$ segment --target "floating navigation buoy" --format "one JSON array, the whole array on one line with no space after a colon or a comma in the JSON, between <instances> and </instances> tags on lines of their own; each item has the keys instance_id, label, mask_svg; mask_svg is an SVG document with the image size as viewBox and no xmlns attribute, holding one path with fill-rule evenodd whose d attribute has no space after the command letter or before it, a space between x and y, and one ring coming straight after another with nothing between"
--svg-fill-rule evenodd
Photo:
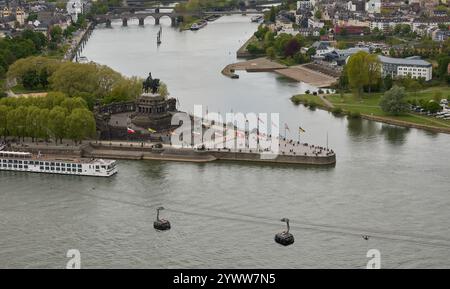
<instances>
[{"instance_id":1,"label":"floating navigation buoy","mask_svg":"<svg viewBox=\"0 0 450 289\"><path fill-rule=\"evenodd\" d=\"M154 228L158 230L169 230L171 227L170 223L168 220L162 219L159 218L159 214L160 210L164 210L164 207L159 207L155 210L157 210L157 216L155 221L154 222Z\"/></svg>"},{"instance_id":2,"label":"floating navigation buoy","mask_svg":"<svg viewBox=\"0 0 450 289\"><path fill-rule=\"evenodd\" d=\"M290 228L289 224L289 220L288 218L284 218L280 220L283 222L286 222L287 226L287 230L280 233L277 233L275 236L275 242L276 242L282 245L287 246L294 243L294 236L290 233L289 232Z\"/></svg>"},{"instance_id":3,"label":"floating navigation buoy","mask_svg":"<svg viewBox=\"0 0 450 289\"><path fill-rule=\"evenodd\" d=\"M367 235L362 235L362 238L367 241L369 240L369 236Z\"/></svg>"}]
</instances>

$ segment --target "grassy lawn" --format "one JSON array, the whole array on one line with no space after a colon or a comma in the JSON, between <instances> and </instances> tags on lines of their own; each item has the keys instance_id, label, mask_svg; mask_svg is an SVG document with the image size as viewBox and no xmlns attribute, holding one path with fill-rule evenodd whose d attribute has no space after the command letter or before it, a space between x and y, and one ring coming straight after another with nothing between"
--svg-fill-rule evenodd
<instances>
[{"instance_id":1,"label":"grassy lawn","mask_svg":"<svg viewBox=\"0 0 450 289\"><path fill-rule=\"evenodd\" d=\"M387 119L407 122L416 124L432 126L444 128L450 128L450 121L413 113L407 113L397 116L390 115L383 112L379 106L380 100L383 94L381 93L372 93L371 95L365 94L361 99L350 93L347 93L342 96L338 94L328 95L324 94L323 96L332 103L335 107L340 108L346 113L359 113L362 115L381 117ZM439 91L441 95L441 98L450 98L450 87L434 87L416 92L408 92L406 99L409 100L418 99L433 100L436 92ZM321 100L319 96L314 96L309 94L295 95L290 99L295 103L303 103L310 104L312 102L318 106L325 106L325 103Z\"/></svg>"},{"instance_id":2,"label":"grassy lawn","mask_svg":"<svg viewBox=\"0 0 450 289\"><path fill-rule=\"evenodd\" d=\"M370 115L377 116L389 119L404 121L419 124L442 127L449 128L450 126L450 121L413 113L407 113L397 116L390 115L383 112L379 106L379 104L382 94L380 93L374 93L369 96L367 94L361 99L351 94L346 94L342 97L339 95L331 95L326 97L334 106L342 108L345 112L358 112L365 115ZM450 87L436 87L417 92L408 92L406 99L409 100L415 99L420 100L418 99L432 100L436 91L440 91L442 95L442 98L450 97Z\"/></svg>"},{"instance_id":3,"label":"grassy lawn","mask_svg":"<svg viewBox=\"0 0 450 289\"><path fill-rule=\"evenodd\" d=\"M311 104L315 104L316 106L320 106L324 107L325 105L325 104L319 96L315 96L311 94L299 94L301 95L296 95L291 98L291 99L294 103L299 104L301 103L310 105Z\"/></svg>"}]
</instances>

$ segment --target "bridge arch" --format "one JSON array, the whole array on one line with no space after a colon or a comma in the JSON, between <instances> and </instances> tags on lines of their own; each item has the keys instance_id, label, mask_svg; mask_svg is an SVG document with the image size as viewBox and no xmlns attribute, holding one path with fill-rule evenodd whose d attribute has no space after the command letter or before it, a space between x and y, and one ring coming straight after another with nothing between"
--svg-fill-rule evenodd
<instances>
[{"instance_id":1,"label":"bridge arch","mask_svg":"<svg viewBox=\"0 0 450 289\"><path fill-rule=\"evenodd\" d=\"M120 19L122 22L122 26L128 26L129 20L132 19L137 19L140 26L143 26L145 23L145 19L149 17L153 18L155 25L160 25L160 19L167 17L170 19L172 26L176 25L177 19L179 15L175 13L156 13L127 13L107 15L103 17L98 19L98 22L105 22L107 27L111 27L112 19Z\"/></svg>"}]
</instances>

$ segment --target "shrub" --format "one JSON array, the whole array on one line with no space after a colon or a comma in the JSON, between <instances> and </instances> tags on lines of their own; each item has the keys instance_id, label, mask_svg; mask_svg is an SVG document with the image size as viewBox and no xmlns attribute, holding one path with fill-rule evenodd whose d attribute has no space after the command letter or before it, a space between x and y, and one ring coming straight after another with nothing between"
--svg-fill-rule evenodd
<instances>
[{"instance_id":1,"label":"shrub","mask_svg":"<svg viewBox=\"0 0 450 289\"><path fill-rule=\"evenodd\" d=\"M306 94L310 94L311 93L310 90L306 90L305 93Z\"/></svg>"},{"instance_id":2,"label":"shrub","mask_svg":"<svg viewBox=\"0 0 450 289\"><path fill-rule=\"evenodd\" d=\"M349 118L356 119L361 118L361 115L359 111L353 111L355 112L350 112L348 115Z\"/></svg>"},{"instance_id":3,"label":"shrub","mask_svg":"<svg viewBox=\"0 0 450 289\"><path fill-rule=\"evenodd\" d=\"M333 114L338 115L342 114L343 111L342 108L338 107L334 107L336 108L333 108L332 112Z\"/></svg>"},{"instance_id":4,"label":"shrub","mask_svg":"<svg viewBox=\"0 0 450 289\"><path fill-rule=\"evenodd\" d=\"M325 92L321 89L319 89L318 92L318 94L323 94Z\"/></svg>"},{"instance_id":5,"label":"shrub","mask_svg":"<svg viewBox=\"0 0 450 289\"><path fill-rule=\"evenodd\" d=\"M381 99L380 104L381 109L385 112L394 115L398 115L408 110L409 106L405 99L406 93L404 87L395 86L385 93Z\"/></svg>"},{"instance_id":6,"label":"shrub","mask_svg":"<svg viewBox=\"0 0 450 289\"><path fill-rule=\"evenodd\" d=\"M295 105L299 105L301 102L297 97L293 97L292 100L292 101Z\"/></svg>"}]
</instances>

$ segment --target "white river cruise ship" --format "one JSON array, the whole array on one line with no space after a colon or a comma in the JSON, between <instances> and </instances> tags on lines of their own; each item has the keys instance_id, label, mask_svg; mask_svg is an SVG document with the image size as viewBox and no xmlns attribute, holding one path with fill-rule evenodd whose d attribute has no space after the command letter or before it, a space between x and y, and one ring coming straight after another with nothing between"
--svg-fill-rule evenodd
<instances>
[{"instance_id":1,"label":"white river cruise ship","mask_svg":"<svg viewBox=\"0 0 450 289\"><path fill-rule=\"evenodd\" d=\"M25 172L46 173L71 175L90 176L108 177L117 173L116 160L91 159L79 159L62 157L58 158L51 158L40 154L36 155L26 152L22 152L0 151L0 170L17 171Z\"/></svg>"}]
</instances>

